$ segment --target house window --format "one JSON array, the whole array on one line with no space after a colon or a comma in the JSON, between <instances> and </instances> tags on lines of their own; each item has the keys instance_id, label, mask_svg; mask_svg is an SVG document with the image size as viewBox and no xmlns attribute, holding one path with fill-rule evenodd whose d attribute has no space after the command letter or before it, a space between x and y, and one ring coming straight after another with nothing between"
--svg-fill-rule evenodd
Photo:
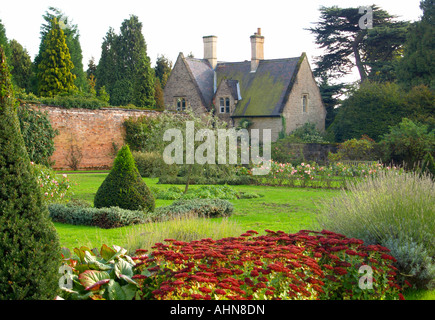
<instances>
[{"instance_id":1,"label":"house window","mask_svg":"<svg viewBox=\"0 0 435 320\"><path fill-rule=\"evenodd\" d=\"M220 103L219 102L220 109L219 107L220 113L230 113L230 99L228 98L221 98L219 99Z\"/></svg>"},{"instance_id":2,"label":"house window","mask_svg":"<svg viewBox=\"0 0 435 320\"><path fill-rule=\"evenodd\" d=\"M186 102L185 98L178 98L177 101L177 111L185 111L186 109Z\"/></svg>"},{"instance_id":3,"label":"house window","mask_svg":"<svg viewBox=\"0 0 435 320\"><path fill-rule=\"evenodd\" d=\"M306 113L307 112L308 102L308 94L304 94L302 97L302 109L303 113Z\"/></svg>"}]
</instances>

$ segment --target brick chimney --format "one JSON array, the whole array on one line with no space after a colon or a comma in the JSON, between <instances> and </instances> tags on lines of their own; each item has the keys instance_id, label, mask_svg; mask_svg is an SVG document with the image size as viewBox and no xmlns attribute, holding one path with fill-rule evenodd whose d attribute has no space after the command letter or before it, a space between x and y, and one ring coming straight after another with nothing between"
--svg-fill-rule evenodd
<instances>
[{"instance_id":1,"label":"brick chimney","mask_svg":"<svg viewBox=\"0 0 435 320\"><path fill-rule=\"evenodd\" d=\"M204 49L204 59L208 60L214 70L217 64L217 36L205 36L203 37Z\"/></svg>"},{"instance_id":2,"label":"brick chimney","mask_svg":"<svg viewBox=\"0 0 435 320\"><path fill-rule=\"evenodd\" d=\"M258 28L256 33L250 37L251 45L251 72L255 72L257 70L259 63L259 61L264 59L264 36L261 35L261 28Z\"/></svg>"}]
</instances>

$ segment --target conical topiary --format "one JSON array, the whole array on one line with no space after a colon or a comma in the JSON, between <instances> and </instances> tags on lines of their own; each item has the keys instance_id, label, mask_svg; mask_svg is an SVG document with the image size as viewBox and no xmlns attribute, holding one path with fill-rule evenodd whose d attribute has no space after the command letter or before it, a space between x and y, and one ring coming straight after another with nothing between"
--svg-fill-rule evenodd
<instances>
[{"instance_id":1,"label":"conical topiary","mask_svg":"<svg viewBox=\"0 0 435 320\"><path fill-rule=\"evenodd\" d=\"M155 199L148 187L140 175L136 166L135 161L128 145L124 145L120 150L115 159L113 167L109 174L98 189L94 199L94 206L98 208L105 207L119 207L124 209L154 211L155 205Z\"/></svg>"},{"instance_id":2,"label":"conical topiary","mask_svg":"<svg viewBox=\"0 0 435 320\"><path fill-rule=\"evenodd\" d=\"M61 264L61 255L59 241L55 228L49 217L49 212L43 201L41 192L36 180L32 173L31 166L19 125L9 71L6 61L4 51L0 47L0 300L33 300L54 299L59 288L59 268Z\"/></svg>"}]
</instances>

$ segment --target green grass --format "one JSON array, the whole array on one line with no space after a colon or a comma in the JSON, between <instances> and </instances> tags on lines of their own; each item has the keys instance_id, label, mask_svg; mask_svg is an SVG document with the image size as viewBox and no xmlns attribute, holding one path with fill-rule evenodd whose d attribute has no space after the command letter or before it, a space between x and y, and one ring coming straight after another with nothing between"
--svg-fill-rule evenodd
<instances>
[{"instance_id":1,"label":"green grass","mask_svg":"<svg viewBox=\"0 0 435 320\"><path fill-rule=\"evenodd\" d=\"M296 232L302 229L319 229L315 220L316 205L320 200L338 194L338 190L278 187L248 186L231 186L238 191L253 192L263 195L259 198L231 200L234 206L234 214L229 218L230 222L238 225L243 232L252 229L258 231L261 235L266 229L275 230L281 230L287 232ZM126 244L126 236L134 232L141 226L131 226L122 228L106 230L94 227L64 225L66 224L54 223L59 233L62 246L72 248L83 245L94 247L99 247L103 244L111 245L115 244L122 246ZM82 174L72 174L68 176L73 185L73 198L85 200L93 203L93 197L107 174L97 173L84 173ZM148 186L154 186L160 189L167 189L172 185L157 185L158 179L144 179ZM156 207L168 205L174 201L157 199ZM218 225L222 222L222 218L216 218L212 221ZM198 186L189 186L193 189ZM237 237L240 234L232 234Z\"/></svg>"},{"instance_id":2,"label":"green grass","mask_svg":"<svg viewBox=\"0 0 435 320\"><path fill-rule=\"evenodd\" d=\"M333 197L339 194L339 190L279 187L249 186L231 186L238 191L253 192L263 195L259 198L231 200L234 206L234 213L227 221L222 218L208 219L191 226L190 221L180 221L131 226L114 229L102 229L95 227L77 226L55 223L62 246L72 249L83 245L93 248L100 248L102 244L122 246L131 249L138 245L143 248L147 248L152 245L149 240L154 239L161 241L165 238L170 238L177 234L184 237L192 236L191 228L196 228L195 232L201 237L204 232L210 237L220 237L233 235L237 236L246 231L252 229L263 235L265 229L280 230L293 233L303 229L317 230L321 227L317 223L315 218L319 202L324 199ZM83 173L81 174L72 174L68 176L73 184L74 198L88 201L92 203L95 193L108 173ZM435 300L435 290L408 290L405 294L405 300ZM172 185L157 185L158 179L151 179L145 178L146 185L166 189ZM169 205L174 201L157 199L155 207ZM180 229L180 223L187 226ZM196 188L196 185L189 188ZM189 241L194 239L184 239Z\"/></svg>"}]
</instances>

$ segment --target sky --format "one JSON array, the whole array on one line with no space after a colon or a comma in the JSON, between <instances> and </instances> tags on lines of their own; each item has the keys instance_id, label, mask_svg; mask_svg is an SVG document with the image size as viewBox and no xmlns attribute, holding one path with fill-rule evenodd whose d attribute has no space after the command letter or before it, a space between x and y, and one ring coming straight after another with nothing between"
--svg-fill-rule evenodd
<instances>
[{"instance_id":1,"label":"sky","mask_svg":"<svg viewBox=\"0 0 435 320\"><path fill-rule=\"evenodd\" d=\"M174 63L180 51L187 55L191 52L197 58L203 58L203 36L213 35L217 36L217 61L242 61L251 59L250 36L261 27L261 34L265 37L264 50L265 59L287 58L300 56L302 52L306 52L311 64L314 57L323 53L316 45L314 35L305 29L313 26L319 19L319 7L336 5L343 8L377 5L391 14L396 15L402 20L414 21L419 19L422 13L419 7L420 0L409 0L403 1L393 0L278 0L218 0L214 1L204 0L135 0L113 1L77 0L73 1L57 0L21 0L7 1L3 0L0 9L0 18L5 28L8 39L15 39L26 48L33 60L39 50L40 38L40 28L44 21L42 17L50 6L58 8L78 26L83 56L83 64L86 70L89 59L93 56L97 64L101 54L102 40L111 26L118 33L123 20L128 19L131 14L137 15L143 26L142 30L147 46L147 52L153 66L159 54L163 55Z\"/></svg>"}]
</instances>

